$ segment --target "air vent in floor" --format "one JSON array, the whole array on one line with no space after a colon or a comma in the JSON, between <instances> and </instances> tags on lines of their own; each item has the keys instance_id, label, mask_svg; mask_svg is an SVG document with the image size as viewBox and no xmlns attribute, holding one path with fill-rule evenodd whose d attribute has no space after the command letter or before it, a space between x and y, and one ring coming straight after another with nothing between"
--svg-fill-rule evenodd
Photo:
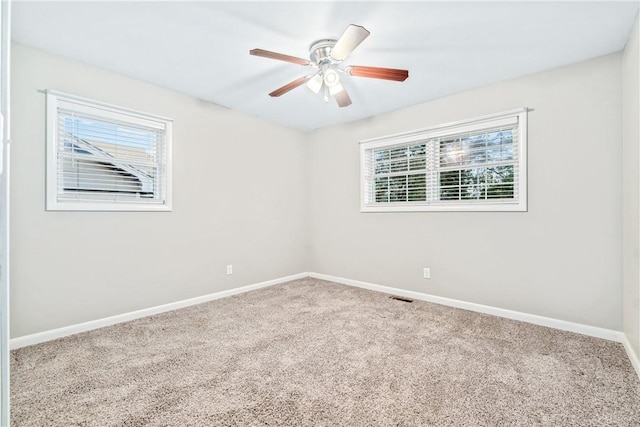
<instances>
[{"instance_id":1,"label":"air vent in floor","mask_svg":"<svg viewBox=\"0 0 640 427\"><path fill-rule=\"evenodd\" d=\"M411 303L413 302L413 300L401 297L395 296L391 296L390 299L391 299L404 302Z\"/></svg>"}]
</instances>

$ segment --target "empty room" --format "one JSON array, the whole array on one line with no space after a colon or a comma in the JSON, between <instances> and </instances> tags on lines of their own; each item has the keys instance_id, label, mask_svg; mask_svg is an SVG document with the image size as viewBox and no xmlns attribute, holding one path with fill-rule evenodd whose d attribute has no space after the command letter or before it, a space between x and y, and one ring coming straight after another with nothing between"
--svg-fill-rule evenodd
<instances>
[{"instance_id":1,"label":"empty room","mask_svg":"<svg viewBox=\"0 0 640 427\"><path fill-rule=\"evenodd\" d=\"M485 2L427 1L2 1L0 11L0 135L0 426L640 426L640 30L638 1Z\"/></svg>"}]
</instances>

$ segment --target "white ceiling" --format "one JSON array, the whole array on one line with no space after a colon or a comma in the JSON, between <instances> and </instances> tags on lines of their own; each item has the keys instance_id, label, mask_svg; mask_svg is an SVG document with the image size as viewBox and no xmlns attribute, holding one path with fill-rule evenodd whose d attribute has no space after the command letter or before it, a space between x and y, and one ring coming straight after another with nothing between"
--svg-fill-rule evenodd
<instances>
[{"instance_id":1,"label":"white ceiling","mask_svg":"<svg viewBox=\"0 0 640 427\"><path fill-rule=\"evenodd\" d=\"M39 2L13 1L13 39L17 42L172 89L207 101L304 131L353 121L473 88L602 55L623 49L638 9L638 2L428 2L406 1L380 2L283 2L271 1L249 2L179 1ZM268 97L269 92L309 72L302 66L248 55L250 49L258 47L308 59L308 46L316 39L339 36L350 23L364 26L372 33L344 63L409 69L411 77L403 83L346 76L344 84L354 102L350 107L340 108L332 100L326 105L319 96L302 86L278 98Z\"/></svg>"}]
</instances>

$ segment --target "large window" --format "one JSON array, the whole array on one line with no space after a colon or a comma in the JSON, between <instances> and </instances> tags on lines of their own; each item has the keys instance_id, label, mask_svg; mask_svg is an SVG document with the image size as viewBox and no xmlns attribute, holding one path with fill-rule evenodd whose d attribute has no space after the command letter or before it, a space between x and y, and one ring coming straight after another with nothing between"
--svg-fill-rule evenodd
<instances>
[{"instance_id":1,"label":"large window","mask_svg":"<svg viewBox=\"0 0 640 427\"><path fill-rule=\"evenodd\" d=\"M171 138L172 122L167 119L52 91L47 92L47 210L103 210L107 211L171 210Z\"/></svg>"},{"instance_id":2,"label":"large window","mask_svg":"<svg viewBox=\"0 0 640 427\"><path fill-rule=\"evenodd\" d=\"M377 211L455 211L460 210L483 211L526 211L526 109L513 111L370 140L361 142L361 208L362 212Z\"/></svg>"}]
</instances>

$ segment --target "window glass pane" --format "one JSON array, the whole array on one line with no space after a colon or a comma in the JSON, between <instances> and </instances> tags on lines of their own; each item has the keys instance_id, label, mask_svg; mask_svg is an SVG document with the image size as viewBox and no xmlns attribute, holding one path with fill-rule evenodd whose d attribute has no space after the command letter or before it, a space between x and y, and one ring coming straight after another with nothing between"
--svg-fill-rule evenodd
<instances>
[{"instance_id":1,"label":"window glass pane","mask_svg":"<svg viewBox=\"0 0 640 427\"><path fill-rule=\"evenodd\" d=\"M140 128L115 122L109 122L86 116L77 116L73 112L60 111L62 125L60 130L62 143L60 149L62 188L63 193L91 192L94 199L99 193L136 195L147 198L154 198L158 189L158 148L160 135L157 130Z\"/></svg>"},{"instance_id":2,"label":"window glass pane","mask_svg":"<svg viewBox=\"0 0 640 427\"><path fill-rule=\"evenodd\" d=\"M487 144L487 134L483 133L481 134L477 134L473 135L465 136L461 138L461 148L466 151L473 150L484 149Z\"/></svg>"},{"instance_id":3,"label":"window glass pane","mask_svg":"<svg viewBox=\"0 0 640 427\"><path fill-rule=\"evenodd\" d=\"M460 164L462 151L461 146L461 142L459 138L454 139L442 140L439 147L440 155L440 166L443 167Z\"/></svg>"},{"instance_id":4,"label":"window glass pane","mask_svg":"<svg viewBox=\"0 0 640 427\"><path fill-rule=\"evenodd\" d=\"M406 158L402 158L404 159L396 160L392 160L390 166L390 172L403 172L408 170L408 162Z\"/></svg>"},{"instance_id":5,"label":"window glass pane","mask_svg":"<svg viewBox=\"0 0 640 427\"><path fill-rule=\"evenodd\" d=\"M384 177L380 178L375 178L375 202L381 202L385 203L389 201L389 177Z\"/></svg>"},{"instance_id":6,"label":"window glass pane","mask_svg":"<svg viewBox=\"0 0 640 427\"><path fill-rule=\"evenodd\" d=\"M409 170L413 171L416 170L422 170L426 168L426 157L424 156L418 156L420 157L416 157L410 158L409 163Z\"/></svg>"},{"instance_id":7,"label":"window glass pane","mask_svg":"<svg viewBox=\"0 0 640 427\"><path fill-rule=\"evenodd\" d=\"M441 188L440 191L440 200L446 201L449 200L459 200L460 198L460 187L455 187Z\"/></svg>"},{"instance_id":8,"label":"window glass pane","mask_svg":"<svg viewBox=\"0 0 640 427\"><path fill-rule=\"evenodd\" d=\"M458 200L460 197L460 171L456 170L454 171L442 172L440 175L440 200Z\"/></svg>"},{"instance_id":9,"label":"window glass pane","mask_svg":"<svg viewBox=\"0 0 640 427\"><path fill-rule=\"evenodd\" d=\"M440 190L441 200L453 200L490 199L508 199L514 197L514 178L513 165L485 168L474 168L443 172L440 175Z\"/></svg>"},{"instance_id":10,"label":"window glass pane","mask_svg":"<svg viewBox=\"0 0 640 427\"><path fill-rule=\"evenodd\" d=\"M418 144L407 147L407 156L412 157L420 156L424 156L426 153L426 144L422 143Z\"/></svg>"},{"instance_id":11,"label":"window glass pane","mask_svg":"<svg viewBox=\"0 0 640 427\"><path fill-rule=\"evenodd\" d=\"M375 174L377 174L388 173L390 170L390 166L389 161L377 161L375 164Z\"/></svg>"},{"instance_id":12,"label":"window glass pane","mask_svg":"<svg viewBox=\"0 0 640 427\"><path fill-rule=\"evenodd\" d=\"M396 176L394 177L390 177L389 182L390 195L389 200L391 202L402 202L407 200L407 176Z\"/></svg>"},{"instance_id":13,"label":"window glass pane","mask_svg":"<svg viewBox=\"0 0 640 427\"><path fill-rule=\"evenodd\" d=\"M390 158L390 154L389 150L379 150L375 152L375 161L389 160Z\"/></svg>"},{"instance_id":14,"label":"window glass pane","mask_svg":"<svg viewBox=\"0 0 640 427\"><path fill-rule=\"evenodd\" d=\"M421 170L426 168L426 143L421 143L407 146L396 147L392 149L375 151L374 156L374 173L377 175L383 174Z\"/></svg>"},{"instance_id":15,"label":"window glass pane","mask_svg":"<svg viewBox=\"0 0 640 427\"><path fill-rule=\"evenodd\" d=\"M490 147L487 151L487 162L495 162L508 161L513 160L513 145L500 145L495 147Z\"/></svg>"},{"instance_id":16,"label":"window glass pane","mask_svg":"<svg viewBox=\"0 0 640 427\"><path fill-rule=\"evenodd\" d=\"M485 198L485 174L486 170L483 168L475 168L471 169L464 169L460 171L461 181L461 200L467 200Z\"/></svg>"},{"instance_id":17,"label":"window glass pane","mask_svg":"<svg viewBox=\"0 0 640 427\"><path fill-rule=\"evenodd\" d=\"M106 156L130 161L131 163L154 162L158 161L158 144L161 133L153 129L142 129L78 117L65 117L65 133L76 146L81 150L82 145L98 148L98 152L92 151L91 154L102 154Z\"/></svg>"},{"instance_id":18,"label":"window glass pane","mask_svg":"<svg viewBox=\"0 0 640 427\"><path fill-rule=\"evenodd\" d=\"M469 165L513 160L513 146L512 129L506 129L466 135L460 136L454 138L444 139L440 142L440 166L445 167L457 165Z\"/></svg>"},{"instance_id":19,"label":"window glass pane","mask_svg":"<svg viewBox=\"0 0 640 427\"><path fill-rule=\"evenodd\" d=\"M426 201L426 174L418 174L416 175L410 175L408 178L408 201Z\"/></svg>"},{"instance_id":20,"label":"window glass pane","mask_svg":"<svg viewBox=\"0 0 640 427\"><path fill-rule=\"evenodd\" d=\"M392 160L406 158L407 156L407 148L405 147L397 147L390 150L390 157Z\"/></svg>"},{"instance_id":21,"label":"window glass pane","mask_svg":"<svg viewBox=\"0 0 640 427\"><path fill-rule=\"evenodd\" d=\"M374 152L374 161L375 167L374 172L375 174L388 173L390 165L389 163L390 159L390 150L378 150Z\"/></svg>"},{"instance_id":22,"label":"window glass pane","mask_svg":"<svg viewBox=\"0 0 640 427\"><path fill-rule=\"evenodd\" d=\"M470 164L486 163L487 159L486 151L483 147L482 149L466 150L463 149L461 156L461 164L467 165Z\"/></svg>"},{"instance_id":23,"label":"window glass pane","mask_svg":"<svg viewBox=\"0 0 640 427\"><path fill-rule=\"evenodd\" d=\"M487 188L487 198L496 199L510 199L514 198L514 169L513 165L509 165L505 166L489 168L488 167L486 176Z\"/></svg>"},{"instance_id":24,"label":"window glass pane","mask_svg":"<svg viewBox=\"0 0 640 427\"><path fill-rule=\"evenodd\" d=\"M488 184L487 193L487 199L512 199L514 196L514 183L496 184Z\"/></svg>"},{"instance_id":25,"label":"window glass pane","mask_svg":"<svg viewBox=\"0 0 640 427\"><path fill-rule=\"evenodd\" d=\"M440 187L460 186L460 171L458 170L443 172L440 175Z\"/></svg>"},{"instance_id":26,"label":"window glass pane","mask_svg":"<svg viewBox=\"0 0 640 427\"><path fill-rule=\"evenodd\" d=\"M512 143L512 135L513 129L501 129L503 130L493 131L487 134L488 145L498 145Z\"/></svg>"},{"instance_id":27,"label":"window glass pane","mask_svg":"<svg viewBox=\"0 0 640 427\"><path fill-rule=\"evenodd\" d=\"M485 199L485 186L482 184L472 184L470 185L466 185L461 188L461 200L468 200Z\"/></svg>"}]
</instances>

